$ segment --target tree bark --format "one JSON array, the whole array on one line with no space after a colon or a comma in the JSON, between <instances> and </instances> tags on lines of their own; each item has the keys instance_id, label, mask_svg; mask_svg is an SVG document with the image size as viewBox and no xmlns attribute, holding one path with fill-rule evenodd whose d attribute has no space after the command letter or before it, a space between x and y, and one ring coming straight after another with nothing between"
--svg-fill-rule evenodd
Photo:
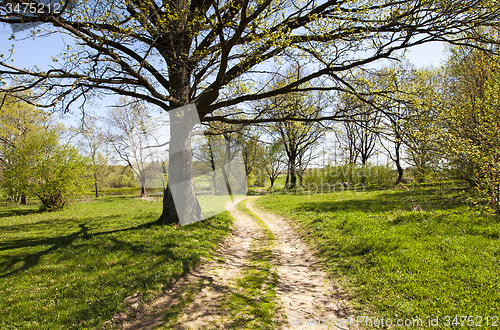
<instances>
[{"instance_id":1,"label":"tree bark","mask_svg":"<svg viewBox=\"0 0 500 330\"><path fill-rule=\"evenodd\" d=\"M395 184L398 184L402 182L403 180L403 169L400 163L400 144L398 141L395 145L395 164L397 168L398 173L398 177Z\"/></svg>"},{"instance_id":2,"label":"tree bark","mask_svg":"<svg viewBox=\"0 0 500 330\"><path fill-rule=\"evenodd\" d=\"M169 114L170 118L170 133L168 182L163 201L163 212L159 219L159 224L185 224L197 221L201 219L201 208L195 195L193 175L191 139L193 124L189 116L187 116L185 110L181 111L172 110Z\"/></svg>"},{"instance_id":3,"label":"tree bark","mask_svg":"<svg viewBox=\"0 0 500 330\"><path fill-rule=\"evenodd\" d=\"M158 222L163 225L174 224L179 224L179 219L175 206L171 192L168 183L167 186L165 190L164 191L163 206L163 210Z\"/></svg>"},{"instance_id":4,"label":"tree bark","mask_svg":"<svg viewBox=\"0 0 500 330\"><path fill-rule=\"evenodd\" d=\"M97 178L97 174L95 173L94 172L94 176L95 190L95 197L98 198L99 196L98 182Z\"/></svg>"},{"instance_id":5,"label":"tree bark","mask_svg":"<svg viewBox=\"0 0 500 330\"><path fill-rule=\"evenodd\" d=\"M285 184L285 188L288 188L289 187L290 175L290 164L288 161L287 168L287 174Z\"/></svg>"},{"instance_id":6,"label":"tree bark","mask_svg":"<svg viewBox=\"0 0 500 330\"><path fill-rule=\"evenodd\" d=\"M27 197L24 195L22 195L20 199L20 205L27 205Z\"/></svg>"},{"instance_id":7,"label":"tree bark","mask_svg":"<svg viewBox=\"0 0 500 330\"><path fill-rule=\"evenodd\" d=\"M297 180L296 165L296 155L294 154L292 154L289 160L290 164L290 188L292 189L296 187Z\"/></svg>"},{"instance_id":8,"label":"tree bark","mask_svg":"<svg viewBox=\"0 0 500 330\"><path fill-rule=\"evenodd\" d=\"M146 197L147 195L146 187L143 185L142 184L141 191L141 197Z\"/></svg>"}]
</instances>

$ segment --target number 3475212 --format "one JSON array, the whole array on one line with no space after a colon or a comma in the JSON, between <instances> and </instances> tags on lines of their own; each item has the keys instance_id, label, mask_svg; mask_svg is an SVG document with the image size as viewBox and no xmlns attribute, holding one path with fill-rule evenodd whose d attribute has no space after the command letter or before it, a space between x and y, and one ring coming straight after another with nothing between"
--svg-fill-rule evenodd
<instances>
[{"instance_id":1,"label":"number 3475212","mask_svg":"<svg viewBox=\"0 0 500 330\"><path fill-rule=\"evenodd\" d=\"M30 14L59 14L63 8L60 3L52 3L46 4L34 2L28 2L26 3L7 3L5 9L7 14L25 14L23 15Z\"/></svg>"}]
</instances>

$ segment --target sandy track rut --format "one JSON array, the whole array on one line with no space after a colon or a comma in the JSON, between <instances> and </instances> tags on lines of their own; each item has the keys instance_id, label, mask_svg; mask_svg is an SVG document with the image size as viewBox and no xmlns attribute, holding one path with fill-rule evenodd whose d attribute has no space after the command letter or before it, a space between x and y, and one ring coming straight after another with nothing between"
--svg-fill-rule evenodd
<instances>
[{"instance_id":1,"label":"sandy track rut","mask_svg":"<svg viewBox=\"0 0 500 330\"><path fill-rule=\"evenodd\" d=\"M134 303L128 313L116 314L112 323L118 323L120 329L153 329L162 325L161 329L224 329L229 320L219 308L221 298L233 290L232 281L239 276L243 269L247 265L253 241L261 238L264 234L263 230L252 217L236 209L236 203L229 203L226 207L235 219L233 232L223 242L212 260L195 268L192 272L178 281L171 289L147 304ZM300 320L310 320L324 318L348 318L350 314L349 302L339 294L340 290L330 284L325 273L314 266L317 262L310 249L284 218L253 205L253 197L246 202L246 206L261 219L273 234L276 240L272 253L273 257L272 263L278 273L277 294L277 302L287 319L279 329L325 329L325 325L315 326L310 323L300 327ZM181 317L173 324L165 324L164 315L180 301L179 297L185 290L196 286L201 287L191 303L183 309ZM348 329L348 327L333 326L329 329ZM135 317L129 318L133 313Z\"/></svg>"},{"instance_id":2,"label":"sandy track rut","mask_svg":"<svg viewBox=\"0 0 500 330\"><path fill-rule=\"evenodd\" d=\"M325 329L325 326L316 326L308 324L307 326L299 326L299 319L304 320L320 319L326 317L347 319L350 315L350 309L347 300L343 299L338 288L334 288L327 280L327 275L321 270L314 266L317 261L310 249L296 232L283 217L254 206L251 200L246 206L266 224L277 240L273 253L275 257L278 275L277 293L285 313L289 321L282 329ZM334 327L330 328L347 329L346 327ZM334 322L329 322L340 325L340 322Z\"/></svg>"}]
</instances>

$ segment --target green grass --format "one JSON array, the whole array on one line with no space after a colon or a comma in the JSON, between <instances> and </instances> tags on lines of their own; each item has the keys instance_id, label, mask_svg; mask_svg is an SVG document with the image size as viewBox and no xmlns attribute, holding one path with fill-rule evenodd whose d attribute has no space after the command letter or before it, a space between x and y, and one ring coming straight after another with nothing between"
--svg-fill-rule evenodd
<instances>
[{"instance_id":1,"label":"green grass","mask_svg":"<svg viewBox=\"0 0 500 330\"><path fill-rule=\"evenodd\" d=\"M110 197L82 203L75 203L62 212L40 213L36 205L21 207L17 206L0 207L0 329L89 329L111 318L114 313L124 310L123 299L141 291L144 300L150 299L164 288L168 287L169 283L199 263L201 257L209 257L217 244L230 230L232 219L226 211L205 222L177 228L173 226L156 226L154 222L161 212L161 200L148 201L134 198Z\"/></svg>"},{"instance_id":2,"label":"green grass","mask_svg":"<svg viewBox=\"0 0 500 330\"><path fill-rule=\"evenodd\" d=\"M416 187L409 189L375 190L355 193L350 191L318 195L270 195L259 198L258 204L291 218L306 235L310 243L316 247L320 258L327 267L330 274L352 295L361 315L368 313L374 317L407 318L421 318L425 320L429 315L442 317L459 315L490 316L500 316L500 218L478 209L466 206L466 198L461 187L448 184ZM440 323L443 329L449 329Z\"/></svg>"},{"instance_id":3,"label":"green grass","mask_svg":"<svg viewBox=\"0 0 500 330\"><path fill-rule=\"evenodd\" d=\"M214 215L225 211L225 205L232 200L231 197L228 195L203 195L198 197L198 201L199 201L202 212L202 217L209 217ZM245 196L241 194L235 194L231 196L233 200L237 200Z\"/></svg>"}]
</instances>

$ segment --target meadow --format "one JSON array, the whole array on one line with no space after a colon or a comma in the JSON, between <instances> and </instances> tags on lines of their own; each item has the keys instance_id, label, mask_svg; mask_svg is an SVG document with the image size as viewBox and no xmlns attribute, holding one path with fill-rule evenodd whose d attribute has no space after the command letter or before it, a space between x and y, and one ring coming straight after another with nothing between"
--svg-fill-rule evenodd
<instances>
[{"instance_id":1,"label":"meadow","mask_svg":"<svg viewBox=\"0 0 500 330\"><path fill-rule=\"evenodd\" d=\"M89 199L71 204L68 209L58 212L40 212L37 203L26 206L0 206L0 329L90 329L108 320L117 312L125 310L127 297L142 293L142 300L147 301L156 294L168 289L169 285L205 258L210 258L219 241L230 231L232 220L228 212L221 213L207 221L177 228L173 226L157 226L155 222L161 213L161 200L153 198L143 199L125 196L115 196L96 199Z\"/></svg>"},{"instance_id":2,"label":"meadow","mask_svg":"<svg viewBox=\"0 0 500 330\"><path fill-rule=\"evenodd\" d=\"M373 318L410 319L421 319L425 321L432 317L440 319L439 328L470 328L471 318L465 319L460 316L474 316L474 326L492 327L500 315L500 218L488 212L484 207L469 204L463 185L452 183L434 185L351 191L318 194L280 195L276 194L264 196L256 201L257 205L268 208L289 218L314 249L333 281L340 286L351 296L357 314Z\"/></svg>"},{"instance_id":3,"label":"meadow","mask_svg":"<svg viewBox=\"0 0 500 330\"><path fill-rule=\"evenodd\" d=\"M439 328L470 328L471 319L477 325L491 327L500 313L500 217L490 213L487 208L469 202L467 188L457 183L448 183L348 190L319 194L305 190L300 194L282 191L260 197L255 203L290 218L291 222L313 248L331 279L349 295L356 314L381 319L441 319ZM171 284L205 258L210 259L214 250L223 237L229 233L233 221L228 212L220 213L203 222L180 227L155 225L161 210L161 199L152 197L143 199L132 196L107 196L99 198L84 198L74 202L61 212L41 212L36 201L25 207L14 204L0 206L0 329L91 329L127 308L127 297L139 294L144 302L167 290ZM260 297L253 285L269 275L269 261L262 257L262 274L251 270L243 275L241 285L257 303L251 306L267 311L274 298L274 291L268 288L268 296ZM222 196L208 196L199 198L208 215L215 214L228 199ZM223 307L240 312L249 303L232 297ZM171 311L168 317L174 319L181 309ZM459 316L474 316L467 320ZM240 210L248 212L240 203Z\"/></svg>"}]
</instances>

